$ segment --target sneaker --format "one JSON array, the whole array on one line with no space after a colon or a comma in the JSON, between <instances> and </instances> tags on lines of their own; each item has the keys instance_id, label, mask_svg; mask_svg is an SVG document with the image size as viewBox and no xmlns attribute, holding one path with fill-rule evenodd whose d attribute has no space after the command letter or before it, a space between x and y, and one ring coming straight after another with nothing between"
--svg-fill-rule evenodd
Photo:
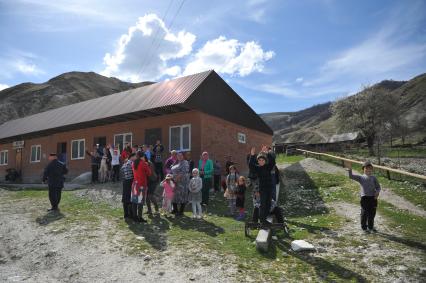
<instances>
[{"instance_id":1,"label":"sneaker","mask_svg":"<svg viewBox=\"0 0 426 283\"><path fill-rule=\"evenodd\" d=\"M192 215L192 219L195 219L199 217L196 215Z\"/></svg>"},{"instance_id":2,"label":"sneaker","mask_svg":"<svg viewBox=\"0 0 426 283\"><path fill-rule=\"evenodd\" d=\"M370 234L370 231L367 229L362 229L365 234Z\"/></svg>"},{"instance_id":3,"label":"sneaker","mask_svg":"<svg viewBox=\"0 0 426 283\"><path fill-rule=\"evenodd\" d=\"M203 217L203 215L197 215L197 219L202 219Z\"/></svg>"},{"instance_id":4,"label":"sneaker","mask_svg":"<svg viewBox=\"0 0 426 283\"><path fill-rule=\"evenodd\" d=\"M374 228L368 230L371 232L376 233L379 232Z\"/></svg>"}]
</instances>

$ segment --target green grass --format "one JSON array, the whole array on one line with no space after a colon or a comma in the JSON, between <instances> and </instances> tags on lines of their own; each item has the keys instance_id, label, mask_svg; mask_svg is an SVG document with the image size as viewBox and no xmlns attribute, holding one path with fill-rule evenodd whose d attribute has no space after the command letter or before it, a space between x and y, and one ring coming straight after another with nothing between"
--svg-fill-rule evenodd
<instances>
[{"instance_id":1,"label":"green grass","mask_svg":"<svg viewBox=\"0 0 426 283\"><path fill-rule=\"evenodd\" d=\"M288 163L292 164L300 161L304 159L304 156L302 155L292 155L288 156L285 154L278 154L276 157L276 163L279 164L283 164Z\"/></svg>"},{"instance_id":2,"label":"green grass","mask_svg":"<svg viewBox=\"0 0 426 283\"><path fill-rule=\"evenodd\" d=\"M378 212L384 216L389 221L389 225L397 231L403 233L406 239L404 240L407 242L414 241L425 244L426 242L426 219L422 217L414 215L406 211L401 210L397 208L391 204L384 201L380 201L378 207Z\"/></svg>"}]
</instances>

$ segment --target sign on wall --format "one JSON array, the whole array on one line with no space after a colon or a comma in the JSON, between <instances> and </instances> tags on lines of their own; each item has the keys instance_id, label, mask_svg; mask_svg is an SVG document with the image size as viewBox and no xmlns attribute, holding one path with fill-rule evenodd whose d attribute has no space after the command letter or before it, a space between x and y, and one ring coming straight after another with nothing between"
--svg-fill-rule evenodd
<instances>
[{"instance_id":1,"label":"sign on wall","mask_svg":"<svg viewBox=\"0 0 426 283\"><path fill-rule=\"evenodd\" d=\"M12 143L14 149L19 149L24 148L24 141L14 141L13 144Z\"/></svg>"},{"instance_id":2,"label":"sign on wall","mask_svg":"<svg viewBox=\"0 0 426 283\"><path fill-rule=\"evenodd\" d=\"M246 135L243 133L238 133L238 137L236 138L238 138L238 142L240 143L244 143L245 145L246 141Z\"/></svg>"}]
</instances>

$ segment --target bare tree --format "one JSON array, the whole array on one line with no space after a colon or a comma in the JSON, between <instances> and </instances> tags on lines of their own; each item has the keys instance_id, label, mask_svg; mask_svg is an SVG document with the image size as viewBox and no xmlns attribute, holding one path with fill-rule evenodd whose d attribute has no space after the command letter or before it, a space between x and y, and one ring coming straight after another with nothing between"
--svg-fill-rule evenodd
<instances>
[{"instance_id":1,"label":"bare tree","mask_svg":"<svg viewBox=\"0 0 426 283\"><path fill-rule=\"evenodd\" d=\"M360 93L337 101L332 106L332 112L336 115L340 128L349 131L357 130L363 134L366 139L370 155L374 156L374 144L378 136L383 130L388 122L392 124L393 116L397 114L398 97L385 89L378 87L365 87Z\"/></svg>"}]
</instances>

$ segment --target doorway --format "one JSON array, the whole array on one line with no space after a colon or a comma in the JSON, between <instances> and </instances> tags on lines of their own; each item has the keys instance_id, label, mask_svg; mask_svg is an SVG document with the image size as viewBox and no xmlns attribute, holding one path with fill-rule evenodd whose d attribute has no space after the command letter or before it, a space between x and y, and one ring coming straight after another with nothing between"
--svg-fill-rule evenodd
<instances>
[{"instance_id":1,"label":"doorway","mask_svg":"<svg viewBox=\"0 0 426 283\"><path fill-rule=\"evenodd\" d=\"M157 140L160 140L160 142L162 137L161 132L161 128L153 128L149 129L146 129L145 132L145 144L148 145L155 145Z\"/></svg>"},{"instance_id":2,"label":"doorway","mask_svg":"<svg viewBox=\"0 0 426 283\"><path fill-rule=\"evenodd\" d=\"M57 152L58 160L65 164L66 164L67 160L67 143L65 142L61 142L57 144Z\"/></svg>"},{"instance_id":3,"label":"doorway","mask_svg":"<svg viewBox=\"0 0 426 283\"><path fill-rule=\"evenodd\" d=\"M104 136L100 137L95 137L94 139L93 146L95 146L99 144L100 149L101 148L104 148L106 145L106 137Z\"/></svg>"},{"instance_id":4,"label":"doorway","mask_svg":"<svg viewBox=\"0 0 426 283\"><path fill-rule=\"evenodd\" d=\"M15 161L16 166L16 170L18 173L22 181L22 150L23 149L19 148L17 149L16 150Z\"/></svg>"}]
</instances>

